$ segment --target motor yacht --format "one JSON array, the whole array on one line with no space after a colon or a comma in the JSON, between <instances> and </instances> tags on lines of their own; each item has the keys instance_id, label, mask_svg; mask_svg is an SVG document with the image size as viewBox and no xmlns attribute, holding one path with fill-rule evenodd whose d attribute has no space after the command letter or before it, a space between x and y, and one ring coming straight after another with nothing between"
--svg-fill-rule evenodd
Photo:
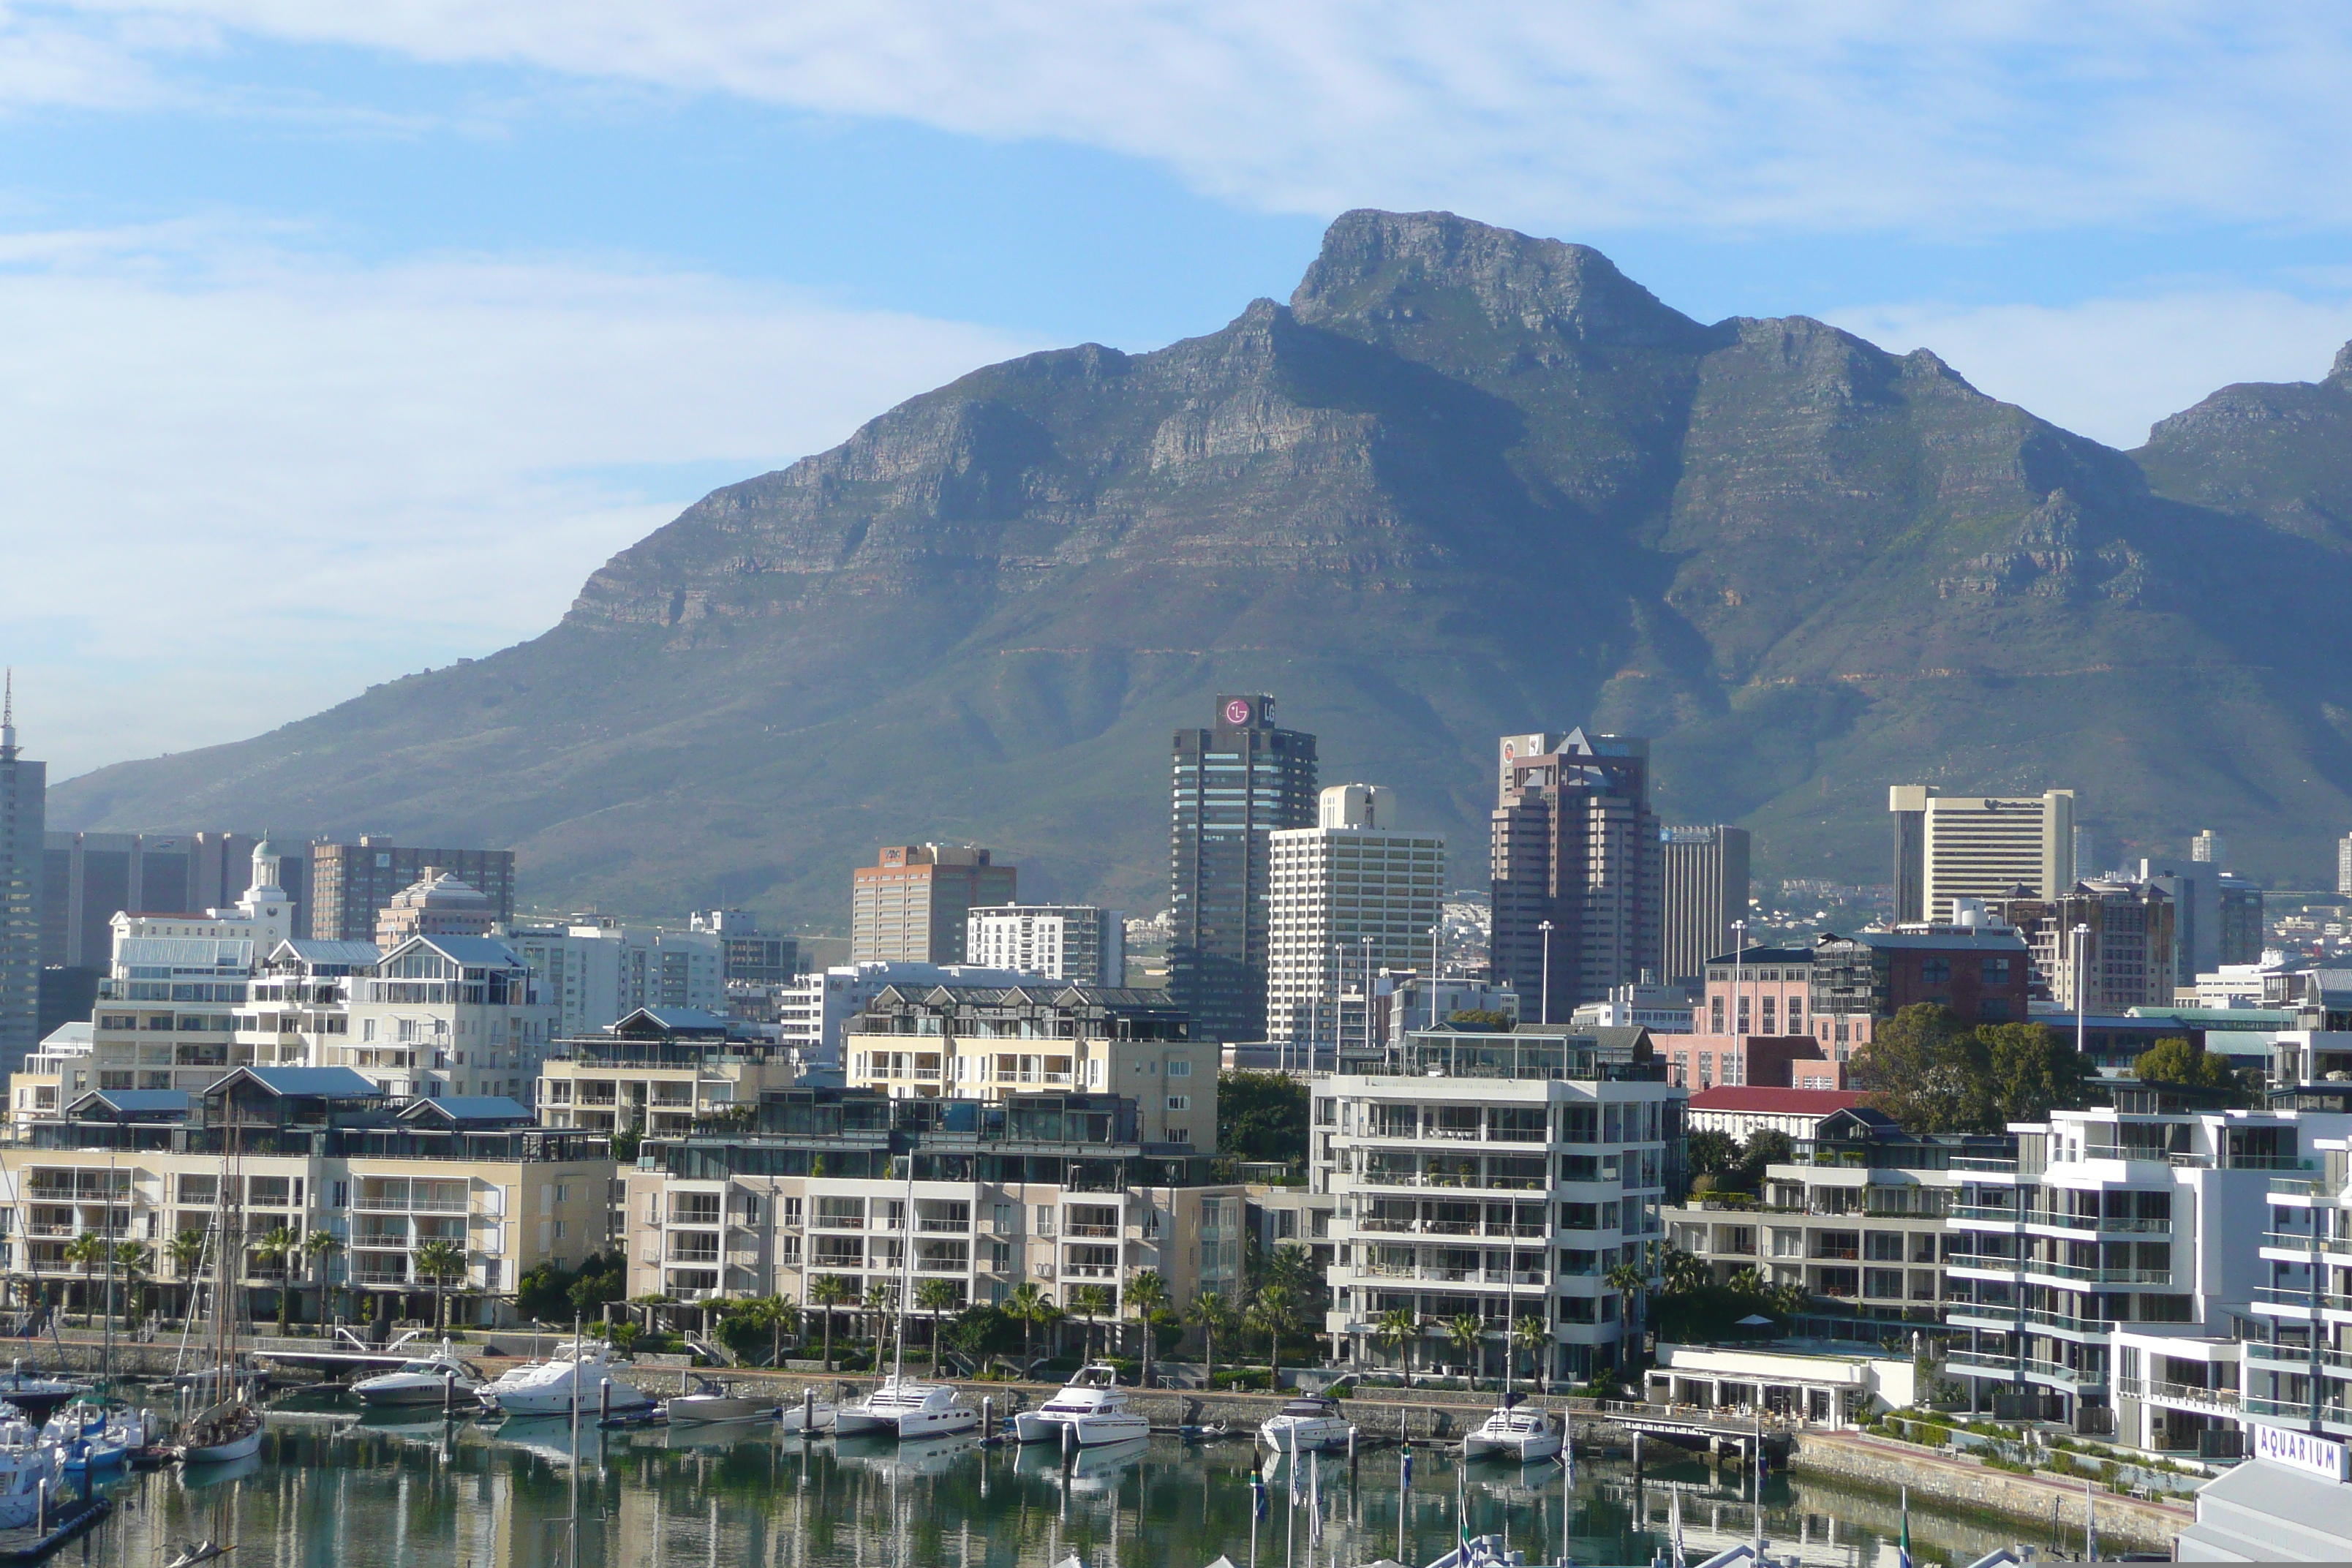
<instances>
[{"instance_id":1,"label":"motor yacht","mask_svg":"<svg viewBox=\"0 0 2352 1568\"><path fill-rule=\"evenodd\" d=\"M453 1397L473 1402L484 1382L478 1370L455 1354L446 1342L439 1350L404 1363L396 1368L356 1382L351 1390L370 1407L440 1405Z\"/></svg>"},{"instance_id":2,"label":"motor yacht","mask_svg":"<svg viewBox=\"0 0 2352 1568\"><path fill-rule=\"evenodd\" d=\"M1340 1413L1337 1400L1319 1395L1303 1395L1288 1401L1259 1427L1259 1440L1278 1452L1300 1453L1345 1447L1349 1426Z\"/></svg>"},{"instance_id":3,"label":"motor yacht","mask_svg":"<svg viewBox=\"0 0 2352 1568\"><path fill-rule=\"evenodd\" d=\"M819 1398L785 1400L780 1407L779 1419L780 1431L789 1435L814 1434L833 1431L835 1422L836 1405L829 1400Z\"/></svg>"},{"instance_id":4,"label":"motor yacht","mask_svg":"<svg viewBox=\"0 0 2352 1568\"><path fill-rule=\"evenodd\" d=\"M1541 1410L1528 1409L1508 1399L1495 1409L1483 1424L1462 1438L1463 1459L1507 1458L1525 1464L1551 1458L1562 1449L1562 1436Z\"/></svg>"},{"instance_id":5,"label":"motor yacht","mask_svg":"<svg viewBox=\"0 0 2352 1568\"><path fill-rule=\"evenodd\" d=\"M772 1399L737 1393L732 1386L709 1379L695 1378L695 1392L674 1396L663 1404L663 1411L672 1424L701 1424L740 1421L765 1415L775 1408Z\"/></svg>"},{"instance_id":6,"label":"motor yacht","mask_svg":"<svg viewBox=\"0 0 2352 1568\"><path fill-rule=\"evenodd\" d=\"M548 1361L510 1369L495 1381L477 1389L477 1397L485 1407L512 1415L546 1415L568 1413L575 1401L583 1414L624 1413L649 1408L654 1400L616 1375L617 1363L607 1345L593 1341L579 1344L566 1343Z\"/></svg>"},{"instance_id":7,"label":"motor yacht","mask_svg":"<svg viewBox=\"0 0 2352 1568\"><path fill-rule=\"evenodd\" d=\"M926 1384L893 1373L861 1401L836 1409L834 1427L840 1437L891 1433L903 1441L945 1436L977 1429L982 1414L962 1403L953 1385Z\"/></svg>"},{"instance_id":8,"label":"motor yacht","mask_svg":"<svg viewBox=\"0 0 2352 1568\"><path fill-rule=\"evenodd\" d=\"M1066 1428L1071 1430L1078 1446L1098 1446L1149 1436L1149 1420L1129 1407L1127 1392L1118 1384L1115 1369L1102 1363L1083 1366L1064 1388L1034 1410L1022 1411L1014 1417L1014 1434L1019 1443L1062 1443Z\"/></svg>"}]
</instances>

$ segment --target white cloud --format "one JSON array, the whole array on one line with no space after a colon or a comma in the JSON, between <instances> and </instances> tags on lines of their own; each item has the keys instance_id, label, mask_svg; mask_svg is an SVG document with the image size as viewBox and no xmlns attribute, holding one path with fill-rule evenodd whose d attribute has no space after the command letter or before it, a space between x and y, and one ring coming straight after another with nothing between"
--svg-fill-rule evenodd
<instances>
[{"instance_id":1,"label":"white cloud","mask_svg":"<svg viewBox=\"0 0 2352 1568\"><path fill-rule=\"evenodd\" d=\"M2061 426L2126 449L2144 444L2150 425L2232 382L2314 381L2327 374L2336 348L2352 337L2352 298L2308 299L2257 290L2215 290L2093 300L2063 307L2006 305L1969 308L1915 303L1859 307L1824 312L1824 318L1895 352L1927 346L1983 392L2016 403Z\"/></svg>"},{"instance_id":2,"label":"white cloud","mask_svg":"<svg viewBox=\"0 0 2352 1568\"><path fill-rule=\"evenodd\" d=\"M1667 224L1716 229L1884 227L1937 236L2173 217L2335 224L2352 216L2352 190L2337 175L2352 127L2352 11L2318 4L2252 10L2218 0L2086 0L2063 7L1990 0L1899 5L1882 0L1588 0L1582 4L1213 0L1069 4L1063 0L81 0L91 15L179 17L278 38L362 45L427 61L494 63L730 94L824 112L896 118L982 137L1055 137L1163 162L1205 192L1277 209L1326 212L1356 204L1444 205L1545 229Z\"/></svg>"},{"instance_id":3,"label":"white cloud","mask_svg":"<svg viewBox=\"0 0 2352 1568\"><path fill-rule=\"evenodd\" d=\"M614 470L685 463L742 478L834 443L890 403L1030 345L987 329L892 314L835 310L784 292L680 276L458 259L369 269L299 262L263 249L195 256L135 245L94 262L103 235L58 240L66 263L0 273L0 472L9 476L0 582L0 658L17 666L25 738L64 775L109 760L227 740L313 711L392 675L485 653L551 626L597 563L666 520L704 486L676 477L633 484Z\"/></svg>"}]
</instances>

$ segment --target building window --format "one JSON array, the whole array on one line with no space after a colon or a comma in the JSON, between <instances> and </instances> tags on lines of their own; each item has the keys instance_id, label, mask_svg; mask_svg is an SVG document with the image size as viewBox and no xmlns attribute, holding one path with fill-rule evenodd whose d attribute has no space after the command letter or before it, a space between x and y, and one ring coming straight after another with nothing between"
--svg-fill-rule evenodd
<instances>
[{"instance_id":1,"label":"building window","mask_svg":"<svg viewBox=\"0 0 2352 1568\"><path fill-rule=\"evenodd\" d=\"M1176 1111L1187 1111L1192 1107L1189 1095L1169 1095L1167 1099L1167 1110Z\"/></svg>"}]
</instances>

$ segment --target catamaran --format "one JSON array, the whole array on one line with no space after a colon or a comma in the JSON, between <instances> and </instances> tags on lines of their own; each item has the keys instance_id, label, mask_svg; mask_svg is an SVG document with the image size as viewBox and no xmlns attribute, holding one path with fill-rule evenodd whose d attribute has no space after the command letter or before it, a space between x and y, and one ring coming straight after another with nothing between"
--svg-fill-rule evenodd
<instances>
[{"instance_id":1,"label":"catamaran","mask_svg":"<svg viewBox=\"0 0 2352 1568\"><path fill-rule=\"evenodd\" d=\"M977 1429L982 1414L963 1403L953 1385L925 1384L904 1376L905 1307L908 1299L914 1210L911 1156L899 1156L908 1162L904 1211L906 1223L902 1249L893 1371L879 1386L856 1404L839 1406L835 1415L835 1431L839 1437L890 1433L903 1441L948 1436Z\"/></svg>"},{"instance_id":2,"label":"catamaran","mask_svg":"<svg viewBox=\"0 0 2352 1568\"><path fill-rule=\"evenodd\" d=\"M1512 1387L1516 1358L1509 1331L1516 1323L1516 1279L1517 1256L1509 1263L1514 1274L1507 1282L1505 1344L1506 1376L1502 1400L1482 1425L1464 1436L1461 1449L1465 1462L1485 1458L1510 1458L1526 1465L1550 1458L1560 1453L1562 1439L1542 1411L1521 1408ZM1570 1418L1563 1413L1563 1425Z\"/></svg>"}]
</instances>

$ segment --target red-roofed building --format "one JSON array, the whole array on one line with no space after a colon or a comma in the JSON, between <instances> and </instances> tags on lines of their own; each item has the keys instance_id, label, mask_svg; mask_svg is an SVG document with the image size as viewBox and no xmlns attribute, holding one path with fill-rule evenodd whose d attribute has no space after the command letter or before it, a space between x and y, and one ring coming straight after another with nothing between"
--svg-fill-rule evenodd
<instances>
[{"instance_id":1,"label":"red-roofed building","mask_svg":"<svg viewBox=\"0 0 2352 1568\"><path fill-rule=\"evenodd\" d=\"M1856 1090L1770 1087L1721 1087L1696 1092L1689 1100L1687 1123L1690 1131L1721 1131L1743 1144L1756 1131L1769 1130L1784 1132L1794 1142L1812 1142L1822 1121L1841 1110L1863 1107L1864 1095Z\"/></svg>"}]
</instances>

